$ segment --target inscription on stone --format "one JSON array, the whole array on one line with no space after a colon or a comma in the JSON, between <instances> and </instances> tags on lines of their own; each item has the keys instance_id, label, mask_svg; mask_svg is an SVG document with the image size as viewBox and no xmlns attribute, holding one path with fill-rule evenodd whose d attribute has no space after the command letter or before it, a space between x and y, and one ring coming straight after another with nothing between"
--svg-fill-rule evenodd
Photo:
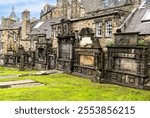
<instances>
[{"instance_id":1,"label":"inscription on stone","mask_svg":"<svg viewBox=\"0 0 150 118\"><path fill-rule=\"evenodd\" d=\"M91 37L86 37L82 38L82 39L80 43L80 47L81 46L91 45L92 43Z\"/></svg>"},{"instance_id":2,"label":"inscription on stone","mask_svg":"<svg viewBox=\"0 0 150 118\"><path fill-rule=\"evenodd\" d=\"M95 65L94 64L94 57L92 56L86 56L82 55L84 56L80 56L80 65L91 66Z\"/></svg>"},{"instance_id":3,"label":"inscription on stone","mask_svg":"<svg viewBox=\"0 0 150 118\"><path fill-rule=\"evenodd\" d=\"M136 46L137 44L137 38L138 40L137 36L138 38L138 33L130 33L132 34L126 33L122 33L118 34L115 34L115 44L118 46L130 46L128 45Z\"/></svg>"},{"instance_id":4,"label":"inscription on stone","mask_svg":"<svg viewBox=\"0 0 150 118\"><path fill-rule=\"evenodd\" d=\"M123 58L121 59L122 58L117 58L115 61L115 69L118 70L122 71L126 71L134 73L138 72L137 71L137 64L135 60Z\"/></svg>"}]
</instances>

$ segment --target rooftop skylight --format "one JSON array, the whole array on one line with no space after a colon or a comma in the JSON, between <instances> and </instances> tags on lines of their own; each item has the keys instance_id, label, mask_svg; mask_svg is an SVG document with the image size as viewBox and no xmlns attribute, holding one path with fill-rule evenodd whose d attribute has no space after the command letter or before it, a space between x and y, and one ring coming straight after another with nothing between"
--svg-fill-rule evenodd
<instances>
[{"instance_id":1,"label":"rooftop skylight","mask_svg":"<svg viewBox=\"0 0 150 118\"><path fill-rule=\"evenodd\" d=\"M148 10L147 11L143 17L142 20L142 22L150 22L150 9Z\"/></svg>"},{"instance_id":2,"label":"rooftop skylight","mask_svg":"<svg viewBox=\"0 0 150 118\"><path fill-rule=\"evenodd\" d=\"M44 22L40 22L37 24L36 25L34 28L35 29L40 27Z\"/></svg>"}]
</instances>

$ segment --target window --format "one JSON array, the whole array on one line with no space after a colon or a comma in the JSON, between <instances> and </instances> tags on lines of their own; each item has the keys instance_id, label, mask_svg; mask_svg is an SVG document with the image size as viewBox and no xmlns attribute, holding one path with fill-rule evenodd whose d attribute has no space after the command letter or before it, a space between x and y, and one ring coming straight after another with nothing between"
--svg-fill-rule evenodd
<instances>
[{"instance_id":1,"label":"window","mask_svg":"<svg viewBox=\"0 0 150 118\"><path fill-rule=\"evenodd\" d=\"M107 7L109 6L109 0L104 0L104 6Z\"/></svg>"},{"instance_id":2,"label":"window","mask_svg":"<svg viewBox=\"0 0 150 118\"><path fill-rule=\"evenodd\" d=\"M143 17L142 20L142 22L146 22L150 21L150 10L147 10L147 11Z\"/></svg>"},{"instance_id":3,"label":"window","mask_svg":"<svg viewBox=\"0 0 150 118\"><path fill-rule=\"evenodd\" d=\"M111 37L112 35L112 21L106 21L106 30L105 34L106 32L106 37Z\"/></svg>"},{"instance_id":4,"label":"window","mask_svg":"<svg viewBox=\"0 0 150 118\"><path fill-rule=\"evenodd\" d=\"M96 37L102 37L102 22L100 22L96 24Z\"/></svg>"}]
</instances>

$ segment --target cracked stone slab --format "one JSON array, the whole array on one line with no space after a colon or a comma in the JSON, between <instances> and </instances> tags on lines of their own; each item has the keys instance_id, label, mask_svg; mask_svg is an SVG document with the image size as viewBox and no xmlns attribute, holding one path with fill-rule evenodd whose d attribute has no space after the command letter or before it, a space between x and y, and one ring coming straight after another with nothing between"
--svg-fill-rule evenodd
<instances>
[{"instance_id":1,"label":"cracked stone slab","mask_svg":"<svg viewBox=\"0 0 150 118\"><path fill-rule=\"evenodd\" d=\"M0 88L14 88L27 87L37 86L41 86L44 85L44 84L36 82L37 81L31 80L27 79L29 80L24 80L14 81L4 82L0 82Z\"/></svg>"},{"instance_id":2,"label":"cracked stone slab","mask_svg":"<svg viewBox=\"0 0 150 118\"><path fill-rule=\"evenodd\" d=\"M0 79L6 79L4 78L8 79L13 78L18 78L18 75L10 75L8 76L0 76Z\"/></svg>"},{"instance_id":3,"label":"cracked stone slab","mask_svg":"<svg viewBox=\"0 0 150 118\"><path fill-rule=\"evenodd\" d=\"M28 87L40 86L44 86L44 84L38 83L28 83L26 84L14 85L11 86L11 88L15 88Z\"/></svg>"},{"instance_id":4,"label":"cracked stone slab","mask_svg":"<svg viewBox=\"0 0 150 118\"><path fill-rule=\"evenodd\" d=\"M41 71L36 73L36 75L46 75L58 73L63 73L63 71L55 70L48 70L46 71Z\"/></svg>"},{"instance_id":5,"label":"cracked stone slab","mask_svg":"<svg viewBox=\"0 0 150 118\"><path fill-rule=\"evenodd\" d=\"M150 81L149 83L144 86L144 87L146 90L150 90Z\"/></svg>"}]
</instances>

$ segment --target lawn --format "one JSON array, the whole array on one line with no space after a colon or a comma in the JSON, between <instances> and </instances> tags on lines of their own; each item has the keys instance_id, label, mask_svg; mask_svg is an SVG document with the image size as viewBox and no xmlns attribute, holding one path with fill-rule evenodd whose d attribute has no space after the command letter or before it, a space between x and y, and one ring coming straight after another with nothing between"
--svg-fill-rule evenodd
<instances>
[{"instance_id":1,"label":"lawn","mask_svg":"<svg viewBox=\"0 0 150 118\"><path fill-rule=\"evenodd\" d=\"M7 81L27 79L31 79L45 84L45 86L32 87L20 88L10 88L0 89L0 100L23 101L73 101L105 101L109 100L114 101L132 101L136 100L141 101L141 100L148 101L150 100L150 91L141 90L130 88L115 85L107 84L101 84L93 83L88 79L78 77L66 74L50 74L52 75L38 76L31 76L7 79L0 79L0 81ZM9 74L7 72L8 70L12 75L12 73L18 71L15 69L10 68L12 69L7 68L5 73ZM0 67L1 68L0 72L1 71L3 67ZM22 72L17 72L20 73Z\"/></svg>"},{"instance_id":2,"label":"lawn","mask_svg":"<svg viewBox=\"0 0 150 118\"><path fill-rule=\"evenodd\" d=\"M12 75L16 74L14 75L24 74L28 74L35 73L38 71L30 71L32 70L28 71L30 70L20 71L16 68L6 67L1 67L0 65L0 76L5 76Z\"/></svg>"}]
</instances>

